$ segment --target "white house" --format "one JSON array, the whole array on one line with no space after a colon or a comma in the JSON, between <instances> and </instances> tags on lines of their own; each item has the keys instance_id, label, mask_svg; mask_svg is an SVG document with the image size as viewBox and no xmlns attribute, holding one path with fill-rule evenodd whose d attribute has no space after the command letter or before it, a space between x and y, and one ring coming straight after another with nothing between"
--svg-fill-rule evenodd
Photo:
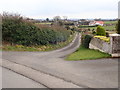
<instances>
[{"instance_id":1,"label":"white house","mask_svg":"<svg viewBox=\"0 0 120 90\"><path fill-rule=\"evenodd\" d=\"M89 26L93 26L98 25L103 26L104 24L104 22L102 21L91 21L89 24Z\"/></svg>"}]
</instances>

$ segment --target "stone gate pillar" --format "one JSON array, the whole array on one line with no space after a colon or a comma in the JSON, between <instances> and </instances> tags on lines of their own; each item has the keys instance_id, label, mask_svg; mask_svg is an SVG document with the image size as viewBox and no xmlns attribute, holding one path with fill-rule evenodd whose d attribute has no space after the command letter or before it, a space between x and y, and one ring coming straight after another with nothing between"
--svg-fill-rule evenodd
<instances>
[{"instance_id":1,"label":"stone gate pillar","mask_svg":"<svg viewBox=\"0 0 120 90\"><path fill-rule=\"evenodd\" d=\"M111 51L112 58L113 57L120 57L120 34L111 34L110 37Z\"/></svg>"}]
</instances>

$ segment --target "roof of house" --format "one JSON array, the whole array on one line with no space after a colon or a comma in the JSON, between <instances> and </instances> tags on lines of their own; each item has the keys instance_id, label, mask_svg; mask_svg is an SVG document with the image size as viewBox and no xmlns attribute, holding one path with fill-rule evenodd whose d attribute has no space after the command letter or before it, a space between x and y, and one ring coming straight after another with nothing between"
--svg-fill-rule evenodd
<instances>
[{"instance_id":1,"label":"roof of house","mask_svg":"<svg viewBox=\"0 0 120 90\"><path fill-rule=\"evenodd\" d=\"M104 23L103 21L95 21L95 23L105 24Z\"/></svg>"}]
</instances>

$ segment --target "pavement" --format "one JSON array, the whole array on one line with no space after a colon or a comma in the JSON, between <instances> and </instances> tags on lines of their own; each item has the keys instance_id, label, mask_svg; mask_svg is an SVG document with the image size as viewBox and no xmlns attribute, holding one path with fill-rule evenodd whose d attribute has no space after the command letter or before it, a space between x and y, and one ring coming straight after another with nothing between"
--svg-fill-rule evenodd
<instances>
[{"instance_id":1,"label":"pavement","mask_svg":"<svg viewBox=\"0 0 120 90\"><path fill-rule=\"evenodd\" d=\"M2 76L3 74L2 83L2 88L22 88L20 87L25 88L48 88L46 87L43 85L41 85L41 84L30 79L17 73L5 68L2 68L3 71Z\"/></svg>"},{"instance_id":2,"label":"pavement","mask_svg":"<svg viewBox=\"0 0 120 90\"><path fill-rule=\"evenodd\" d=\"M6 68L8 68L16 72L41 84L49 88L118 88L118 58L107 58L95 60L88 60L72 61L68 61L64 60L65 56L73 52L79 47L80 43L80 35L78 34L77 33L76 37L71 44L61 49L56 50L47 52L21 52L3 51L2 54L2 66Z\"/></svg>"}]
</instances>

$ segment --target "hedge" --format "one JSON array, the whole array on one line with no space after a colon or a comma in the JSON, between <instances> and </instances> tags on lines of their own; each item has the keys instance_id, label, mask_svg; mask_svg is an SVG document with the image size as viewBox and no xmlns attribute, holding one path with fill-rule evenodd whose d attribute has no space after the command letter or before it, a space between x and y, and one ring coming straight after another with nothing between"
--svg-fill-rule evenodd
<instances>
[{"instance_id":1,"label":"hedge","mask_svg":"<svg viewBox=\"0 0 120 90\"><path fill-rule=\"evenodd\" d=\"M63 28L61 30L57 30L49 27L44 28L37 26L34 24L30 22L25 19L22 18L24 17L13 15L15 14L9 15L10 14L6 14L4 15L3 13L2 20L2 36L3 41L6 41L10 43L25 45L29 46L32 45L42 45L51 44L55 44L59 42L63 42L67 40L70 35L70 31Z\"/></svg>"},{"instance_id":2,"label":"hedge","mask_svg":"<svg viewBox=\"0 0 120 90\"><path fill-rule=\"evenodd\" d=\"M90 35L82 35L81 39L81 43L83 47L88 48L89 48L89 44L92 38L92 36Z\"/></svg>"}]
</instances>

